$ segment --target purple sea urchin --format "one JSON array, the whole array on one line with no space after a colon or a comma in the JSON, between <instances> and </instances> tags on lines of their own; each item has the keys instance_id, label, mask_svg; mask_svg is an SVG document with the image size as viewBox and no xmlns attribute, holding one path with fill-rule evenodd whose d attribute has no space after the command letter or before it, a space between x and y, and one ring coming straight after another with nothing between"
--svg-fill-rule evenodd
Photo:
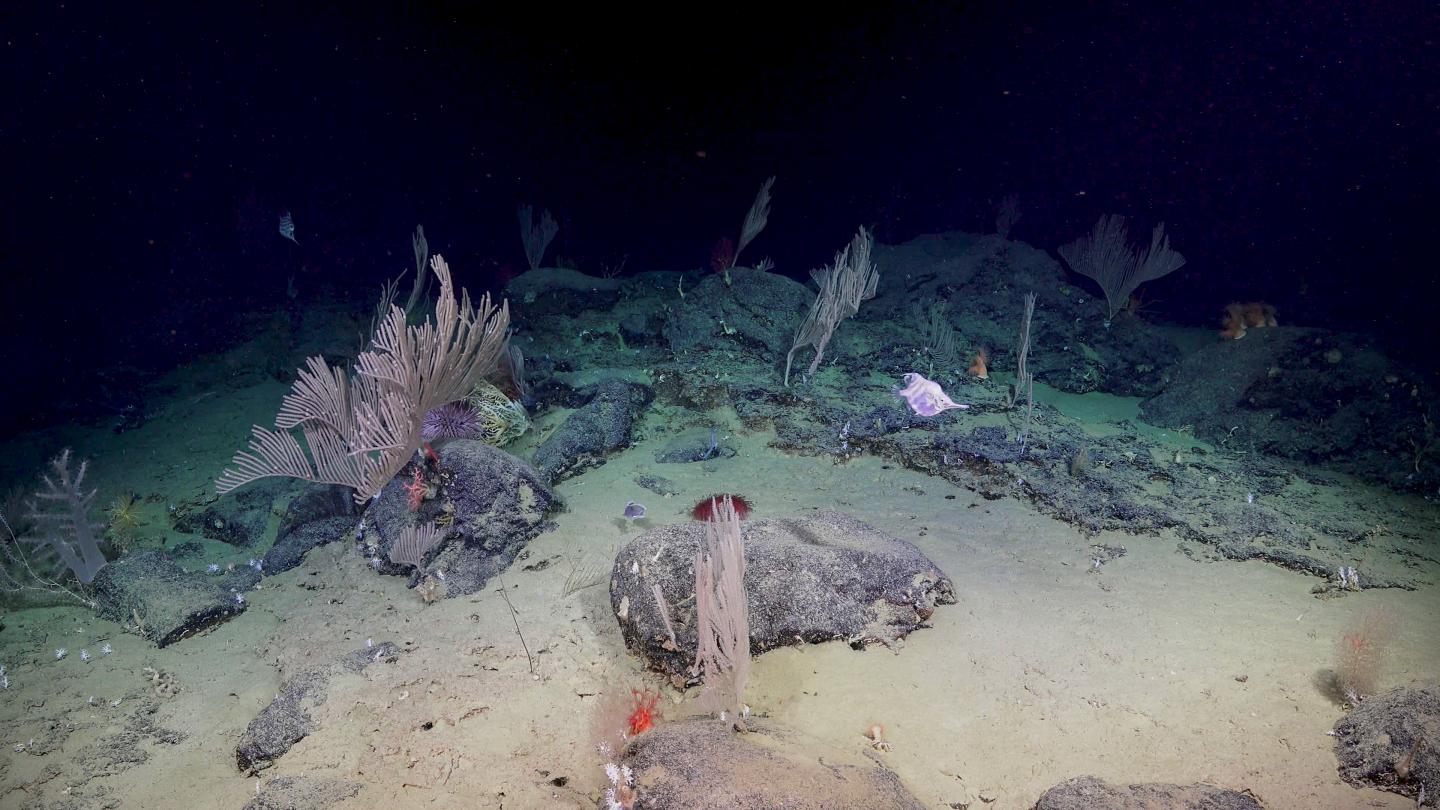
<instances>
[{"instance_id":1,"label":"purple sea urchin","mask_svg":"<svg viewBox=\"0 0 1440 810\"><path fill-rule=\"evenodd\" d=\"M421 436L426 441L455 438L466 439L475 439L481 435L481 419L474 409L462 402L451 402L437 407L427 412L422 421Z\"/></svg>"}]
</instances>

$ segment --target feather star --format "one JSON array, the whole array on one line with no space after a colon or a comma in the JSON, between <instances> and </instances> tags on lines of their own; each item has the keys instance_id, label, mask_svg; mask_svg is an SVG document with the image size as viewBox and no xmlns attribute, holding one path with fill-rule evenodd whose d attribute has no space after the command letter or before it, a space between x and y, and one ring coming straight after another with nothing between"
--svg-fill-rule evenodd
<instances>
[{"instance_id":1,"label":"feather star","mask_svg":"<svg viewBox=\"0 0 1440 810\"><path fill-rule=\"evenodd\" d=\"M912 410L917 414L923 416L933 416L943 411L954 408L969 409L970 405L954 403L944 392L938 383L927 379L917 373L909 373L903 376L905 386L896 391L897 395L906 400Z\"/></svg>"}]
</instances>

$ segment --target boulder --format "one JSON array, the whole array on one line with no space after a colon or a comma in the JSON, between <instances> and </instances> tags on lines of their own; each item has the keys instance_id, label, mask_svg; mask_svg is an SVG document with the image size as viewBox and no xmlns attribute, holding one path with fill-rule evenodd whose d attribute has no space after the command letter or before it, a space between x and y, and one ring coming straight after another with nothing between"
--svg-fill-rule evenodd
<instances>
[{"instance_id":1,"label":"boulder","mask_svg":"<svg viewBox=\"0 0 1440 810\"><path fill-rule=\"evenodd\" d=\"M1423 788L1428 806L1440 805L1440 686L1433 685L1400 687L1366 699L1334 725L1335 748L1341 778L1356 786L1367 785L1415 799Z\"/></svg>"},{"instance_id":2,"label":"boulder","mask_svg":"<svg viewBox=\"0 0 1440 810\"><path fill-rule=\"evenodd\" d=\"M690 463L707 461L719 458L729 458L735 456L737 451L726 441L728 437L717 427L689 429L678 434L669 440L663 448L655 453L656 463Z\"/></svg>"},{"instance_id":3,"label":"boulder","mask_svg":"<svg viewBox=\"0 0 1440 810\"><path fill-rule=\"evenodd\" d=\"M894 773L867 760L862 754L828 746L767 721L751 720L748 733L731 732L729 725L710 718L693 718L661 725L634 738L626 748L621 764L629 767L637 794L634 810L848 810L924 810L924 805L908 792Z\"/></svg>"},{"instance_id":4,"label":"boulder","mask_svg":"<svg viewBox=\"0 0 1440 810\"><path fill-rule=\"evenodd\" d=\"M275 697L247 726L236 748L236 764L241 772L252 773L269 767L295 744L316 729L310 711L327 701L330 680L339 673L358 674L375 662L391 658L399 653L394 643L385 643L352 651L336 661L307 667L286 680Z\"/></svg>"},{"instance_id":5,"label":"boulder","mask_svg":"<svg viewBox=\"0 0 1440 810\"><path fill-rule=\"evenodd\" d=\"M177 515L173 524L177 531L201 534L207 538L241 548L255 547L265 535L275 502L295 489L301 483L290 479L268 478L251 483L231 496L222 497L198 512L186 511Z\"/></svg>"},{"instance_id":6,"label":"boulder","mask_svg":"<svg viewBox=\"0 0 1440 810\"><path fill-rule=\"evenodd\" d=\"M914 545L889 536L843 513L830 512L804 518L748 521L743 524L746 560L746 579L752 654L795 643L843 640L858 648L870 643L894 644L929 619L937 604L955 602L952 581ZM610 595L627 647L646 660L651 668L668 674L676 685L695 682L690 670L697 644L694 606L695 577L693 560L706 531L704 523L694 522L655 527L632 540L619 552L611 574ZM675 637L672 642L652 588L658 584Z\"/></svg>"},{"instance_id":7,"label":"boulder","mask_svg":"<svg viewBox=\"0 0 1440 810\"><path fill-rule=\"evenodd\" d=\"M709 274L687 291L684 305L669 308L663 328L663 336L675 354L708 350L720 347L747 348L768 363L782 359L792 345L796 329L815 297L804 284L779 274L739 267L730 269L728 286L722 274Z\"/></svg>"},{"instance_id":8,"label":"boulder","mask_svg":"<svg viewBox=\"0 0 1440 810\"><path fill-rule=\"evenodd\" d=\"M614 380L606 380L595 386L587 403L570 415L534 452L533 464L543 478L552 484L604 463L606 455L629 444L635 420L651 399L651 393L645 386Z\"/></svg>"},{"instance_id":9,"label":"boulder","mask_svg":"<svg viewBox=\"0 0 1440 810\"><path fill-rule=\"evenodd\" d=\"M207 629L244 611L246 607L241 594L254 573L250 568L223 577L187 571L159 550L145 550L130 554L108 564L97 573L93 585L97 610L102 617L124 624L138 625L141 634L160 648Z\"/></svg>"},{"instance_id":10,"label":"boulder","mask_svg":"<svg viewBox=\"0 0 1440 810\"><path fill-rule=\"evenodd\" d=\"M451 440L438 449L438 463L426 463L425 476L433 485L433 496L424 500L417 511L411 511L406 486L412 481L413 465L391 481L365 515L367 531L361 538L374 567L383 573L412 575L412 585L431 574L443 584L446 597L478 592L492 576L506 569L527 543L545 528L545 518L554 496L533 468L517 457L478 441ZM390 562L389 554L397 537L406 526L448 520L444 535L419 570Z\"/></svg>"},{"instance_id":11,"label":"boulder","mask_svg":"<svg viewBox=\"0 0 1440 810\"><path fill-rule=\"evenodd\" d=\"M1200 784L1184 786L1157 783L1120 786L1111 785L1095 777L1086 776L1071 779L1047 790L1034 805L1034 810L1154 810L1159 807L1168 810L1263 810L1264 806L1255 798L1247 793Z\"/></svg>"},{"instance_id":12,"label":"boulder","mask_svg":"<svg viewBox=\"0 0 1440 810\"><path fill-rule=\"evenodd\" d=\"M272 575L291 569L299 565L306 553L318 546L340 539L356 528L359 521L359 511L350 488L333 485L312 485L289 503L281 520L276 541L264 557L264 572Z\"/></svg>"}]
</instances>

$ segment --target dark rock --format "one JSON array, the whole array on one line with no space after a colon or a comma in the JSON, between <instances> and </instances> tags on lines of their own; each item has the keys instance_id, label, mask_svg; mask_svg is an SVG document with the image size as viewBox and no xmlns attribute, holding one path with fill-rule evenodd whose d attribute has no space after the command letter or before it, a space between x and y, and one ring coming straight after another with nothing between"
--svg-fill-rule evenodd
<instances>
[{"instance_id":1,"label":"dark rock","mask_svg":"<svg viewBox=\"0 0 1440 810\"><path fill-rule=\"evenodd\" d=\"M1193 426L1195 435L1224 447L1264 453L1340 471L1405 490L1433 490L1440 481L1440 444L1436 444L1434 396L1424 376L1401 366L1354 336L1309 329L1279 327L1253 329L1241 340L1219 340L1186 358L1176 369L1173 382L1162 393L1141 404L1141 414L1147 422L1166 427Z\"/></svg>"},{"instance_id":2,"label":"dark rock","mask_svg":"<svg viewBox=\"0 0 1440 810\"><path fill-rule=\"evenodd\" d=\"M800 642L818 643L842 638L856 647L869 643L895 643L927 621L937 604L954 603L953 583L912 544L889 536L843 513L829 512L805 518L748 521L743 524L752 654ZM693 559L704 535L705 524L694 522L662 526L643 533L621 549L611 573L610 595L627 647L644 658L651 668L667 673L676 682L694 682L689 670L697 644L693 609L694 580ZM659 583L677 639L672 645L651 589Z\"/></svg>"},{"instance_id":3,"label":"dark rock","mask_svg":"<svg viewBox=\"0 0 1440 810\"><path fill-rule=\"evenodd\" d=\"M172 558L179 559L186 559L201 556L204 552L205 548L204 544L194 540L181 543L169 549L169 553Z\"/></svg>"},{"instance_id":4,"label":"dark rock","mask_svg":"<svg viewBox=\"0 0 1440 810\"><path fill-rule=\"evenodd\" d=\"M645 474L635 476L633 480L636 485L655 493L664 496L679 494L680 490L672 481L663 477Z\"/></svg>"},{"instance_id":5,"label":"dark rock","mask_svg":"<svg viewBox=\"0 0 1440 810\"><path fill-rule=\"evenodd\" d=\"M632 739L621 762L631 768L638 794L634 810L862 810L923 810L924 806L906 790L895 774L866 760L858 753L833 748L766 721L750 720L748 733L734 733L727 724L708 718L694 718L661 725Z\"/></svg>"},{"instance_id":6,"label":"dark rock","mask_svg":"<svg viewBox=\"0 0 1440 810\"><path fill-rule=\"evenodd\" d=\"M271 575L291 569L299 565L305 554L315 547L340 539L355 528L359 520L359 510L353 498L353 489L334 485L311 485L306 491L291 501L281 519L276 541L264 558L264 572Z\"/></svg>"},{"instance_id":7,"label":"dark rock","mask_svg":"<svg viewBox=\"0 0 1440 810\"><path fill-rule=\"evenodd\" d=\"M644 314L637 312L631 312L620 317L617 324L621 335L628 344L637 345L643 345L657 342L660 338L659 329L659 324Z\"/></svg>"},{"instance_id":8,"label":"dark rock","mask_svg":"<svg viewBox=\"0 0 1440 810\"><path fill-rule=\"evenodd\" d=\"M235 492L234 497L223 497L201 511L188 511L176 516L174 524L178 531L201 534L207 538L243 548L253 547L258 544L266 533L275 501L302 484L291 479L267 478L254 482Z\"/></svg>"},{"instance_id":9,"label":"dark rock","mask_svg":"<svg viewBox=\"0 0 1440 810\"><path fill-rule=\"evenodd\" d=\"M615 380L607 380L596 385L588 402L569 416L534 453L533 462L542 477L552 484L604 463L606 455L629 444L634 422L651 397L649 389L644 386Z\"/></svg>"},{"instance_id":10,"label":"dark rock","mask_svg":"<svg viewBox=\"0 0 1440 810\"><path fill-rule=\"evenodd\" d=\"M1161 391L1181 355L1166 331L1146 322L1144 314L1121 313L1110 325L1105 323L1107 308L1099 288L1088 279L1070 273L1045 250L996 237L953 232L921 236L900 245L876 245L873 259L881 271L877 297L863 305L856 319L872 325L873 333L894 335L898 325L918 330L917 340L898 351L884 349L884 342L869 338L862 349L836 355L843 366L853 356L857 374L878 369L896 375L928 371L933 358L933 372L925 375L944 384L964 372L981 346L990 352L990 370L1014 370L1024 293L1035 292L1038 301L1031 332L1029 368L1042 383L1072 393L1102 391L1124 396L1149 396ZM955 331L956 357L917 358L913 349L923 347L932 310L938 307L941 320ZM843 346L855 333L842 325L834 340ZM1149 285L1141 287L1137 298L1147 297Z\"/></svg>"},{"instance_id":11,"label":"dark rock","mask_svg":"<svg viewBox=\"0 0 1440 810\"><path fill-rule=\"evenodd\" d=\"M98 612L105 618L127 624L140 620L144 636L162 648L204 630L246 610L245 605L225 587L222 579L199 572L188 572L159 550L145 550L122 557L101 569L93 583Z\"/></svg>"},{"instance_id":12,"label":"dark rock","mask_svg":"<svg viewBox=\"0 0 1440 810\"><path fill-rule=\"evenodd\" d=\"M724 345L752 350L768 363L782 358L791 347L796 329L815 296L802 284L782 275L745 268L734 268L729 272L731 283L727 288L722 274L709 274L687 291L685 305L669 308L662 332L672 351L676 353L710 350Z\"/></svg>"},{"instance_id":13,"label":"dark rock","mask_svg":"<svg viewBox=\"0 0 1440 810\"><path fill-rule=\"evenodd\" d=\"M736 450L725 441L725 437L718 428L713 427L708 429L698 428L685 431L674 437L660 450L655 453L656 463L690 463L710 460L717 458L729 458L736 455Z\"/></svg>"},{"instance_id":14,"label":"dark rock","mask_svg":"<svg viewBox=\"0 0 1440 810\"><path fill-rule=\"evenodd\" d=\"M243 772L252 773L269 767L296 743L314 731L315 723L309 712L327 700L329 683L335 674L342 672L357 673L372 663L398 655L398 650L392 643L387 642L374 646L353 651L335 662L313 666L298 672L283 683L277 696L247 726L236 749L237 767Z\"/></svg>"},{"instance_id":15,"label":"dark rock","mask_svg":"<svg viewBox=\"0 0 1440 810\"><path fill-rule=\"evenodd\" d=\"M514 313L513 320L519 321L558 316L572 317L578 312L589 309L609 309L620 299L621 280L589 276L568 268L538 268L520 274L506 285L506 296Z\"/></svg>"},{"instance_id":16,"label":"dark rock","mask_svg":"<svg viewBox=\"0 0 1440 810\"><path fill-rule=\"evenodd\" d=\"M1071 779L1047 790L1035 804L1034 810L1155 810L1160 807L1166 810L1262 810L1265 806L1247 792L1241 792L1199 784L1184 786L1165 784L1141 784L1115 787L1092 776Z\"/></svg>"},{"instance_id":17,"label":"dark rock","mask_svg":"<svg viewBox=\"0 0 1440 810\"><path fill-rule=\"evenodd\" d=\"M418 511L410 511L405 485L412 480L413 465L389 483L366 514L366 525L375 530L364 537L368 555L379 561L374 566L383 573L411 574L413 568L390 563L389 552L404 527L431 522L448 515L451 519L444 538L428 558L422 570L412 573L412 585L428 574L442 572L446 596L457 596L477 592L494 575L505 570L529 541L545 528L545 518L554 496L532 467L506 452L477 441L457 440L445 443L438 451L439 463L426 470L427 479L435 482L435 497L423 500Z\"/></svg>"},{"instance_id":18,"label":"dark rock","mask_svg":"<svg viewBox=\"0 0 1440 810\"><path fill-rule=\"evenodd\" d=\"M1341 778L1355 786L1367 785L1414 799L1423 787L1428 806L1440 805L1440 687L1433 685L1397 688L1366 699L1334 725L1335 749Z\"/></svg>"},{"instance_id":19,"label":"dark rock","mask_svg":"<svg viewBox=\"0 0 1440 810\"><path fill-rule=\"evenodd\" d=\"M357 796L362 787L359 783L345 780L297 776L277 776L264 780L260 789L253 799L243 806L243 810L323 810L343 800Z\"/></svg>"}]
</instances>

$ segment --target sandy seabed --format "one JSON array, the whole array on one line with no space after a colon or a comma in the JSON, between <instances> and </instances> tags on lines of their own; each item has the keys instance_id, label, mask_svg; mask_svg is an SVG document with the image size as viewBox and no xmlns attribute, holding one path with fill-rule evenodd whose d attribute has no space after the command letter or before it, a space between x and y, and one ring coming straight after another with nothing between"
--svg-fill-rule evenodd
<instances>
[{"instance_id":1,"label":"sandy seabed","mask_svg":"<svg viewBox=\"0 0 1440 810\"><path fill-rule=\"evenodd\" d=\"M758 712L829 745L859 750L885 763L927 807L1029 808L1046 788L1070 777L1090 774L1115 783L1198 782L1251 791L1270 808L1413 808L1413 800L1341 782L1328 732L1344 710L1323 687L1341 632L1364 611L1382 605L1393 618L1395 635L1381 679L1386 687L1440 674L1440 589L1374 590L1321 600L1310 591L1319 580L1263 563L1209 561L1173 536L1086 535L1016 499L986 500L946 482L866 457L839 466L830 459L787 456L767 447L771 435L735 431L736 457L697 465L654 465L655 442L642 441L602 466L555 488L567 507L504 575L479 594L424 605L400 578L376 576L345 541L320 547L296 569L263 580L246 613L208 633L160 651L81 609L30 610L5 615L0 651L13 685L0 696L5 731L0 759L0 807L239 808L270 778L299 775L359 782L362 790L336 808L593 808L605 782L587 727L600 695L657 683L625 649L603 582L565 595L571 571L603 559L642 529L618 517L627 500L647 503L650 525L685 520L694 501L715 492L743 492L759 518L839 509L918 546L954 580L958 600L898 647L855 650L840 642L775 650L755 659L745 699ZM235 741L290 673L366 645L393 640L407 650L393 661L332 680L327 701L313 713L318 728L269 769L248 777L235 768ZM163 419L120 438L124 480L137 492L199 493L229 454L200 422L180 441L165 441ZM158 728L182 732L178 743L142 735L137 762L98 764L93 750L134 725L141 712ZM663 500L632 482L638 473L664 474L685 494ZM171 699L154 699L145 666L174 674L181 690ZM1092 571L1092 544L1123 547L1127 553ZM892 750L872 753L863 731L882 723ZM273 406L274 390L231 399L258 412ZM105 639L116 651L84 663L74 654ZM692 702L667 689L666 715L685 716ZM11 750L35 740L58 740L49 750ZM676 415L657 408L644 418L653 427Z\"/></svg>"}]
</instances>

